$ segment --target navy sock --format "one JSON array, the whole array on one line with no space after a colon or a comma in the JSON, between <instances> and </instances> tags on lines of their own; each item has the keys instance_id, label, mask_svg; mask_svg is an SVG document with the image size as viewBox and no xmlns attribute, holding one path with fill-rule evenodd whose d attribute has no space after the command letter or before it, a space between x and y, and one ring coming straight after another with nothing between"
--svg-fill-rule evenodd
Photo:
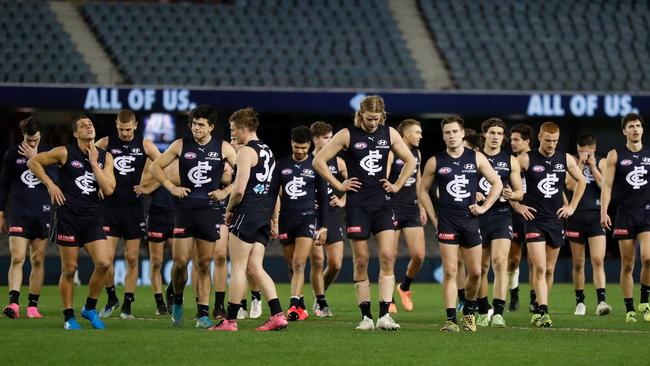
<instances>
[{"instance_id":1,"label":"navy sock","mask_svg":"<svg viewBox=\"0 0 650 366\"><path fill-rule=\"evenodd\" d=\"M477 301L478 310L479 314L487 314L489 309L488 297L484 297L482 298L478 298Z\"/></svg>"},{"instance_id":2,"label":"navy sock","mask_svg":"<svg viewBox=\"0 0 650 366\"><path fill-rule=\"evenodd\" d=\"M457 320L456 309L455 307L453 308L447 308L446 311L447 317L447 321L451 321L456 324L457 324Z\"/></svg>"},{"instance_id":3,"label":"navy sock","mask_svg":"<svg viewBox=\"0 0 650 366\"><path fill-rule=\"evenodd\" d=\"M625 298L624 301L626 309L626 312L633 312L635 311L634 306L633 298Z\"/></svg>"},{"instance_id":4,"label":"navy sock","mask_svg":"<svg viewBox=\"0 0 650 366\"><path fill-rule=\"evenodd\" d=\"M492 303L494 310L494 314L496 314L503 315L505 307L505 300L497 299L493 299Z\"/></svg>"},{"instance_id":5,"label":"navy sock","mask_svg":"<svg viewBox=\"0 0 650 366\"><path fill-rule=\"evenodd\" d=\"M15 290L11 290L10 292L9 290L9 303L12 303L19 304L19 300L20 292Z\"/></svg>"},{"instance_id":6,"label":"navy sock","mask_svg":"<svg viewBox=\"0 0 650 366\"><path fill-rule=\"evenodd\" d=\"M530 301L531 305L532 303L536 303L536 294L535 290L530 290Z\"/></svg>"},{"instance_id":7,"label":"navy sock","mask_svg":"<svg viewBox=\"0 0 650 366\"><path fill-rule=\"evenodd\" d=\"M463 308L463 315L474 315L475 312L476 300L470 300L466 299L465 302L465 304Z\"/></svg>"},{"instance_id":8,"label":"navy sock","mask_svg":"<svg viewBox=\"0 0 650 366\"><path fill-rule=\"evenodd\" d=\"M242 299L241 304L240 304L242 309L247 310L247 301L246 299Z\"/></svg>"},{"instance_id":9,"label":"navy sock","mask_svg":"<svg viewBox=\"0 0 650 366\"><path fill-rule=\"evenodd\" d=\"M596 288L597 299L599 303L602 302L606 301L606 290L603 288L598 288L597 290Z\"/></svg>"},{"instance_id":10,"label":"navy sock","mask_svg":"<svg viewBox=\"0 0 650 366\"><path fill-rule=\"evenodd\" d=\"M326 300L325 295L317 295L316 298L317 303L320 309L322 309L329 306Z\"/></svg>"},{"instance_id":11,"label":"navy sock","mask_svg":"<svg viewBox=\"0 0 650 366\"><path fill-rule=\"evenodd\" d=\"M84 306L86 310L92 310L96 309L97 299L93 299L89 297L87 297L86 301L85 306Z\"/></svg>"},{"instance_id":12,"label":"navy sock","mask_svg":"<svg viewBox=\"0 0 650 366\"><path fill-rule=\"evenodd\" d=\"M306 309L306 307L304 301L304 296L300 296L299 301L299 307L303 308L301 309Z\"/></svg>"},{"instance_id":13,"label":"navy sock","mask_svg":"<svg viewBox=\"0 0 650 366\"><path fill-rule=\"evenodd\" d=\"M294 307L298 308L299 306L300 299L297 297L291 297L289 307Z\"/></svg>"},{"instance_id":14,"label":"navy sock","mask_svg":"<svg viewBox=\"0 0 650 366\"><path fill-rule=\"evenodd\" d=\"M268 304L270 311L271 316L273 316L277 314L282 313L281 305L279 299L277 298L271 300L270 301L269 299Z\"/></svg>"},{"instance_id":15,"label":"navy sock","mask_svg":"<svg viewBox=\"0 0 650 366\"><path fill-rule=\"evenodd\" d=\"M71 308L67 309L64 309L63 312L64 317L64 321L67 321L74 317L74 310Z\"/></svg>"},{"instance_id":16,"label":"navy sock","mask_svg":"<svg viewBox=\"0 0 650 366\"><path fill-rule=\"evenodd\" d=\"M544 315L548 313L548 306L546 305L539 305L537 309L538 309L538 314L543 315Z\"/></svg>"},{"instance_id":17,"label":"navy sock","mask_svg":"<svg viewBox=\"0 0 650 366\"><path fill-rule=\"evenodd\" d=\"M124 296L124 305L129 305L134 302L135 302L134 293L125 293Z\"/></svg>"},{"instance_id":18,"label":"navy sock","mask_svg":"<svg viewBox=\"0 0 650 366\"><path fill-rule=\"evenodd\" d=\"M583 289L578 290L577 288L575 291L576 304L583 303L584 303L585 298L584 291Z\"/></svg>"},{"instance_id":19,"label":"navy sock","mask_svg":"<svg viewBox=\"0 0 650 366\"><path fill-rule=\"evenodd\" d=\"M115 286L110 287L106 288L106 292L108 296L108 302L110 303L114 303L119 301L116 295Z\"/></svg>"},{"instance_id":20,"label":"navy sock","mask_svg":"<svg viewBox=\"0 0 650 366\"><path fill-rule=\"evenodd\" d=\"M413 280L413 278L408 277L410 276L405 276L405 277L401 283L400 285L400 289L403 291L408 291L410 290L410 286Z\"/></svg>"},{"instance_id":21,"label":"navy sock","mask_svg":"<svg viewBox=\"0 0 650 366\"><path fill-rule=\"evenodd\" d=\"M162 293L156 293L158 294L154 294L154 296L155 302L157 306L163 306L165 305L163 299Z\"/></svg>"},{"instance_id":22,"label":"navy sock","mask_svg":"<svg viewBox=\"0 0 650 366\"><path fill-rule=\"evenodd\" d=\"M38 306L38 302L40 295L38 294L33 294L29 293L28 296L28 307L36 307Z\"/></svg>"},{"instance_id":23,"label":"navy sock","mask_svg":"<svg viewBox=\"0 0 650 366\"><path fill-rule=\"evenodd\" d=\"M226 319L229 320L236 320L237 318L237 314L241 306L241 304L240 303L236 304L228 302L227 311L227 315Z\"/></svg>"},{"instance_id":24,"label":"navy sock","mask_svg":"<svg viewBox=\"0 0 650 366\"><path fill-rule=\"evenodd\" d=\"M370 302L366 301L363 301L358 305L361 311L362 317L365 316L373 320L370 308L371 306Z\"/></svg>"},{"instance_id":25,"label":"navy sock","mask_svg":"<svg viewBox=\"0 0 650 366\"><path fill-rule=\"evenodd\" d=\"M641 284L640 303L648 303L649 301L650 290L650 286Z\"/></svg>"},{"instance_id":26,"label":"navy sock","mask_svg":"<svg viewBox=\"0 0 650 366\"><path fill-rule=\"evenodd\" d=\"M204 304L197 304L197 314L199 318L205 316L207 317L209 314L209 306Z\"/></svg>"},{"instance_id":27,"label":"navy sock","mask_svg":"<svg viewBox=\"0 0 650 366\"><path fill-rule=\"evenodd\" d=\"M386 314L388 313L390 304L389 302L380 301L379 304L379 316L380 318Z\"/></svg>"},{"instance_id":28,"label":"navy sock","mask_svg":"<svg viewBox=\"0 0 650 366\"><path fill-rule=\"evenodd\" d=\"M224 308L225 296L225 292L216 291L215 294L215 307L218 308L222 309Z\"/></svg>"},{"instance_id":29,"label":"navy sock","mask_svg":"<svg viewBox=\"0 0 650 366\"><path fill-rule=\"evenodd\" d=\"M182 305L183 303L183 293L179 293L181 294L174 294L174 304L177 305Z\"/></svg>"},{"instance_id":30,"label":"navy sock","mask_svg":"<svg viewBox=\"0 0 650 366\"><path fill-rule=\"evenodd\" d=\"M253 291L252 289L251 294L251 300L257 299L259 302L261 299L261 291Z\"/></svg>"}]
</instances>

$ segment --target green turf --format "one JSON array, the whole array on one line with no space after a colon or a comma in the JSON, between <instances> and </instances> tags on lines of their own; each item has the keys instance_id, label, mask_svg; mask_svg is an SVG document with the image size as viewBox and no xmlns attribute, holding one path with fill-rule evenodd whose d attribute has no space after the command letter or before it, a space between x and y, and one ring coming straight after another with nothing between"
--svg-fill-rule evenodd
<instances>
[{"instance_id":1,"label":"green turf","mask_svg":"<svg viewBox=\"0 0 650 366\"><path fill-rule=\"evenodd\" d=\"M638 364L649 365L650 324L638 313L639 323L624 324L624 309L619 288L611 284L608 290L608 302L615 307L611 315L600 317L595 315L595 294L592 286L586 289L588 313L585 317L574 317L574 297L571 285L556 285L553 290L550 307L554 323L553 329L531 329L526 305L528 286L522 286L523 308L517 312L505 314L509 329L480 329L475 333L446 334L438 330L445 318L440 285L413 285L415 311L407 313L401 310L393 317L403 326L399 332L361 332L353 330L359 317L352 284L337 284L328 291L328 299L335 313L335 318L323 319L311 317L306 321L292 324L285 331L260 333L253 330L262 320L240 320L238 333L218 333L195 329L191 319L196 310L193 304L191 291L186 292L185 325L182 329L173 329L168 316L158 317L154 315L153 299L149 288L139 288L132 309L138 320L122 320L115 316L107 321L107 331L91 330L88 322L79 318L83 330L76 332L64 331L57 288L50 286L43 290L39 307L45 319L25 320L23 306L19 320L0 319L0 353L5 365L33 364L100 365L179 364L280 365L378 365L427 364L521 365ZM87 287L76 287L76 317L87 293ZM288 301L288 285L280 285L278 289L283 296L283 307ZM27 288L23 288L22 303L26 303ZM98 305L103 306L106 296L102 294ZM8 288L0 286L0 293L6 294ZM268 308L264 307L263 318L268 317ZM377 305L373 303L373 314L377 316ZM312 300L310 296L306 299L310 309Z\"/></svg>"}]
</instances>

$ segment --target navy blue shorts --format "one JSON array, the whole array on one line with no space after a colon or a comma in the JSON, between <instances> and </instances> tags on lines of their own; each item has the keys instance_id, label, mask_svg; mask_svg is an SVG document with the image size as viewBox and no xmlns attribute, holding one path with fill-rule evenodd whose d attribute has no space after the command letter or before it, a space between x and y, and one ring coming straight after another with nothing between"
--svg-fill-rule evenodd
<instances>
[{"instance_id":1,"label":"navy blue shorts","mask_svg":"<svg viewBox=\"0 0 650 366\"><path fill-rule=\"evenodd\" d=\"M147 237L149 242L164 242L168 239L173 237L173 233L175 218L174 210L167 210L169 211L149 212L147 219Z\"/></svg>"},{"instance_id":2,"label":"navy blue shorts","mask_svg":"<svg viewBox=\"0 0 650 366\"><path fill-rule=\"evenodd\" d=\"M579 211L575 211L574 214L567 219L565 231L565 236L572 242L579 243L583 243L587 242L587 239L593 237L606 235L606 231L600 226L600 212L597 210L581 210Z\"/></svg>"},{"instance_id":3,"label":"navy blue shorts","mask_svg":"<svg viewBox=\"0 0 650 366\"><path fill-rule=\"evenodd\" d=\"M327 232L326 245L327 245L343 241L344 239L343 217L342 213L342 209L336 209L328 211L328 213L324 220L324 225L328 228Z\"/></svg>"},{"instance_id":4,"label":"navy blue shorts","mask_svg":"<svg viewBox=\"0 0 650 366\"><path fill-rule=\"evenodd\" d=\"M395 228L398 230L403 228L416 227L422 227L422 223L420 219L420 211L418 205L407 205L394 204L392 207L395 217Z\"/></svg>"},{"instance_id":5,"label":"navy blue shorts","mask_svg":"<svg viewBox=\"0 0 650 366\"><path fill-rule=\"evenodd\" d=\"M525 238L527 243L536 242L544 242L549 246L556 248L561 247L564 243L564 220L556 218L537 218L526 222L525 230L526 230Z\"/></svg>"},{"instance_id":6,"label":"navy blue shorts","mask_svg":"<svg viewBox=\"0 0 650 366\"><path fill-rule=\"evenodd\" d=\"M175 209L175 219L173 233L173 238L185 238L192 237L207 241L216 241L220 239L220 229L219 218L224 214L221 210L214 208L185 208L185 209Z\"/></svg>"},{"instance_id":7,"label":"navy blue shorts","mask_svg":"<svg viewBox=\"0 0 650 366\"><path fill-rule=\"evenodd\" d=\"M512 240L513 235L512 220L512 215L509 210L507 212L484 215L479 215L479 220L483 246L490 246L492 240L505 239Z\"/></svg>"},{"instance_id":8,"label":"navy blue shorts","mask_svg":"<svg viewBox=\"0 0 650 366\"><path fill-rule=\"evenodd\" d=\"M234 209L232 220L228 231L243 241L251 244L256 243L260 243L265 246L268 244L270 237L270 222L272 214L271 210L253 210L244 208Z\"/></svg>"},{"instance_id":9,"label":"navy blue shorts","mask_svg":"<svg viewBox=\"0 0 650 366\"><path fill-rule=\"evenodd\" d=\"M616 239L634 239L639 233L650 231L650 207L631 208L624 208L620 207L618 208L613 228L613 237Z\"/></svg>"},{"instance_id":10,"label":"navy blue shorts","mask_svg":"<svg viewBox=\"0 0 650 366\"><path fill-rule=\"evenodd\" d=\"M103 229L107 236L122 238L126 240L139 239L146 237L146 226L144 214L144 209L141 203L125 206L104 206L102 212L104 225Z\"/></svg>"},{"instance_id":11,"label":"navy blue shorts","mask_svg":"<svg viewBox=\"0 0 650 366\"><path fill-rule=\"evenodd\" d=\"M44 215L31 217L25 216L18 216L10 217L8 221L9 222L8 229L8 236L13 236L25 238L29 240L40 239L45 239L49 237L51 228L50 219L51 219L49 213Z\"/></svg>"},{"instance_id":12,"label":"navy blue shorts","mask_svg":"<svg viewBox=\"0 0 650 366\"><path fill-rule=\"evenodd\" d=\"M55 211L56 243L62 246L81 247L86 244L99 240L106 240L106 236L102 226L103 226L102 216L100 212L88 215L78 215L74 213L65 206L61 206Z\"/></svg>"},{"instance_id":13,"label":"navy blue shorts","mask_svg":"<svg viewBox=\"0 0 650 366\"><path fill-rule=\"evenodd\" d=\"M346 232L349 239L365 240L368 239L371 233L374 235L386 230L395 230L394 219L394 215L392 209L388 206L348 206L346 208Z\"/></svg>"},{"instance_id":14,"label":"navy blue shorts","mask_svg":"<svg viewBox=\"0 0 650 366\"><path fill-rule=\"evenodd\" d=\"M437 236L440 243L449 244L455 244L466 248L470 248L481 244L482 242L481 232L478 218L473 216L452 216L440 210L438 217L438 232Z\"/></svg>"},{"instance_id":15,"label":"navy blue shorts","mask_svg":"<svg viewBox=\"0 0 650 366\"><path fill-rule=\"evenodd\" d=\"M316 216L314 211L310 211L306 212L281 212L279 218L279 231L278 238L283 245L291 244L295 243L296 238L304 237L313 239L319 227Z\"/></svg>"},{"instance_id":16,"label":"navy blue shorts","mask_svg":"<svg viewBox=\"0 0 650 366\"><path fill-rule=\"evenodd\" d=\"M513 242L516 242L521 245L525 242L525 226L526 220L519 214L515 212L512 212L512 219L513 233L512 238Z\"/></svg>"}]
</instances>

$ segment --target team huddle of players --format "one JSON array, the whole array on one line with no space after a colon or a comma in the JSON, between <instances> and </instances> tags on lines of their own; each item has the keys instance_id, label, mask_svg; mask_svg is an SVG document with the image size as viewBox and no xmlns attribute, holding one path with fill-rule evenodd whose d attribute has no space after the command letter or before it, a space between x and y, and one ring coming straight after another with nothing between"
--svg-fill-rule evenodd
<instances>
[{"instance_id":1,"label":"team huddle of players","mask_svg":"<svg viewBox=\"0 0 650 366\"><path fill-rule=\"evenodd\" d=\"M335 280L342 266L344 231L352 246L355 290L361 318L356 330L400 329L391 314L397 312L393 295L396 290L405 311L414 310L410 285L422 266L425 253L424 225L430 220L437 232L444 274L442 289L447 318L442 331L459 332L456 310L462 308L462 328L475 332L478 326L505 327L506 294L509 287L511 312L519 307L518 280L522 247L526 246L530 270L532 327L551 327L549 295L560 247L568 237L572 247L577 315L585 315L584 277L585 245L589 245L597 295L596 313L603 316L612 310L605 297L605 228L619 241L621 256L621 281L626 309L625 322L636 322L632 278L637 241L641 248L641 295L639 309L645 321L650 321L650 187L647 180L650 151L642 145L643 121L639 114L629 113L620 122L626 145L610 151L605 159L596 156L596 138L586 133L579 138L576 157L556 148L561 130L552 122L543 123L538 134L539 147L532 147L533 129L521 124L509 128L497 117L482 122L479 143L466 132L462 118L454 116L442 120L441 129L446 148L430 158L421 169L421 123L412 119L403 120L396 129L387 126L384 100L376 95L362 100L353 125L333 134L332 127L323 121L291 130L291 156L276 161L273 151L257 137L258 117L251 108L239 110L229 117L230 143L214 135L217 113L211 106L198 106L188 115L191 137L175 140L162 154L152 142L136 134L137 122L133 111L121 111L116 117L116 133L96 141L93 123L86 115L74 119L72 144L51 149L40 143L41 124L35 116L21 121L22 143L6 151L0 195L0 229L8 232L12 258L9 274L10 300L3 313L10 318L20 317L19 299L23 265L29 248L32 267L26 317L39 319L38 300L43 278L43 255L49 237L58 244L61 260L60 286L65 330L81 329L73 309L73 292L79 249L84 247L94 262L87 298L80 314L97 330L105 327L103 320L120 307L120 317L131 320L137 280L140 242L146 236L149 245L152 287L158 316L170 313L174 327L184 324L183 293L188 280L188 263L193 261L192 280L197 306L196 327L216 331L237 331L237 319L261 317L263 293L271 315L257 330L277 330L309 317L303 296L306 262L311 262L310 281L314 294L313 314L322 317L334 316L324 294ZM273 282L263 268L264 249L272 236L279 239L292 276L289 309L284 314ZM368 271L370 234L374 236L379 260L379 317L373 321ZM125 292L121 306L115 291L113 262L119 239L123 239L126 265ZM405 239L411 259L401 282L396 285L394 268L400 234ZM164 297L160 272L166 241L172 241L173 264L170 283ZM492 314L489 310L487 275L491 266L494 273ZM614 225L607 213L613 195L618 203ZM109 297L105 306L97 311L97 302L103 288ZM227 254L232 265L226 303ZM211 320L209 309L212 287L216 295ZM250 313L246 298L247 284L251 290ZM151 198L145 215L144 196Z\"/></svg>"}]
</instances>

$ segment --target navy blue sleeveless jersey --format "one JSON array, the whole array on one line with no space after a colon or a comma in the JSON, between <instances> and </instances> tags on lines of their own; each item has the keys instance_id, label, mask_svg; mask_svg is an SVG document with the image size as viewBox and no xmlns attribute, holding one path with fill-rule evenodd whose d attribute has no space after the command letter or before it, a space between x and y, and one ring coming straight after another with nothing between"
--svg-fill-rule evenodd
<instances>
[{"instance_id":1,"label":"navy blue sleeveless jersey","mask_svg":"<svg viewBox=\"0 0 650 366\"><path fill-rule=\"evenodd\" d=\"M476 159L476 151L465 148L463 152L457 159L451 156L444 150L436 154L436 179L438 183L439 193L439 210L441 215L464 216L462 217L470 216L471 212L469 206L475 203L478 186L478 173Z\"/></svg>"},{"instance_id":2,"label":"navy blue sleeveless jersey","mask_svg":"<svg viewBox=\"0 0 650 366\"><path fill-rule=\"evenodd\" d=\"M498 154L492 156L483 152L492 167L497 173L504 187L510 184L511 162L511 155L509 152L502 149ZM510 211L510 206L508 201L499 198L485 214L491 214L502 213ZM491 184L482 175L479 181L479 190L487 197L488 194L491 188Z\"/></svg>"},{"instance_id":3,"label":"navy blue sleeveless jersey","mask_svg":"<svg viewBox=\"0 0 650 366\"><path fill-rule=\"evenodd\" d=\"M173 210L175 206L175 202L174 198L168 190L161 186L150 194L151 199L150 204L148 211L150 213L158 213L167 212Z\"/></svg>"},{"instance_id":4,"label":"navy blue sleeveless jersey","mask_svg":"<svg viewBox=\"0 0 650 366\"><path fill-rule=\"evenodd\" d=\"M97 214L101 208L101 200L99 194L100 189L93 172L89 161L87 155L83 153L76 142L66 145L67 155L67 159L59 171L59 175L60 187L65 197L65 206L76 215L83 216ZM99 165L103 168L106 161L106 151L97 147L99 154L98 161Z\"/></svg>"},{"instance_id":5,"label":"navy blue sleeveless jersey","mask_svg":"<svg viewBox=\"0 0 650 366\"><path fill-rule=\"evenodd\" d=\"M142 136L135 136L132 141L127 142L120 140L118 136L114 134L108 137L107 151L113 156L114 161L113 165L116 182L115 190L113 194L105 199L104 204L110 206L116 206L129 205L141 202L143 200L134 192L133 187L139 184L141 179L147 157L144 148Z\"/></svg>"},{"instance_id":6,"label":"navy blue sleeveless jersey","mask_svg":"<svg viewBox=\"0 0 650 366\"><path fill-rule=\"evenodd\" d=\"M420 167L421 162L420 161L419 151L416 147L412 147L410 150L416 161L416 167L406 181L401 190L396 193L391 194L391 204L396 205L406 205L410 206L414 205L418 206L416 183L417 177ZM396 156L392 164L388 180L392 183L395 183L398 179L404 166L404 162Z\"/></svg>"},{"instance_id":7,"label":"navy blue sleeveless jersey","mask_svg":"<svg viewBox=\"0 0 650 366\"><path fill-rule=\"evenodd\" d=\"M650 168L650 149L644 146L639 152L632 152L625 146L616 149L618 161L617 160L616 170L613 187L615 195L618 199L618 205L631 208L650 206L650 185L648 185L648 172Z\"/></svg>"},{"instance_id":8,"label":"navy blue sleeveless jersey","mask_svg":"<svg viewBox=\"0 0 650 366\"><path fill-rule=\"evenodd\" d=\"M585 179L586 184L586 188L577 208L577 210L600 210L600 198L601 190L598 186L595 180L589 165L585 164L582 170L583 175ZM596 164L602 159L597 157Z\"/></svg>"},{"instance_id":9,"label":"navy blue sleeveless jersey","mask_svg":"<svg viewBox=\"0 0 650 366\"><path fill-rule=\"evenodd\" d=\"M50 198L47 189L38 178L34 176L27 166L28 159L18 152L18 146L14 146L7 150L4 159L2 174L0 178L0 211L6 211L8 201L11 209L11 216L24 216L31 217L40 216L50 211ZM51 179L56 182L57 174L57 169L55 165L46 167L46 172ZM50 147L40 143L37 148L38 153L49 151Z\"/></svg>"},{"instance_id":10,"label":"navy blue sleeveless jersey","mask_svg":"<svg viewBox=\"0 0 650 366\"><path fill-rule=\"evenodd\" d=\"M310 154L304 161L300 162L295 161L291 155L278 161L275 172L279 183L282 188L281 207L281 213L299 213L311 211L315 212L318 205L321 221L328 210L327 187L324 180L313 170L313 155Z\"/></svg>"},{"instance_id":11,"label":"navy blue sleeveless jersey","mask_svg":"<svg viewBox=\"0 0 650 366\"><path fill-rule=\"evenodd\" d=\"M368 133L362 129L353 126L348 128L350 135L350 143L344 154L344 158L346 163L349 178L356 177L362 184L361 188L357 192L347 191L347 204L353 206L385 206L390 197L385 191L380 180L386 178L387 158L391 147L390 128L385 125L379 125L377 129L372 133Z\"/></svg>"},{"instance_id":12,"label":"navy blue sleeveless jersey","mask_svg":"<svg viewBox=\"0 0 650 366\"><path fill-rule=\"evenodd\" d=\"M204 145L199 145L192 137L183 139L182 151L179 157L179 173L181 186L191 189L189 194L185 198L176 200L177 204L177 208L183 209L188 208L218 208L218 202L211 199L207 194L218 189L223 174L224 164L222 153L222 141L214 137L211 138L209 142Z\"/></svg>"},{"instance_id":13,"label":"navy blue sleeveless jersey","mask_svg":"<svg viewBox=\"0 0 650 366\"><path fill-rule=\"evenodd\" d=\"M527 190L524 203L536 209L535 218L553 218L557 217L556 211L563 206L562 192L564 188L566 173L566 152L557 149L552 157L543 156L537 148L528 152L529 160L528 168L525 172L525 177Z\"/></svg>"},{"instance_id":14,"label":"navy blue sleeveless jersey","mask_svg":"<svg viewBox=\"0 0 650 366\"><path fill-rule=\"evenodd\" d=\"M278 187L277 180L274 181L274 171L276 167L276 163L274 155L270 148L260 140L251 140L246 145L254 150L258 158L257 164L251 168L250 174L242 200L238 206L252 210L268 210L274 208Z\"/></svg>"}]
</instances>

